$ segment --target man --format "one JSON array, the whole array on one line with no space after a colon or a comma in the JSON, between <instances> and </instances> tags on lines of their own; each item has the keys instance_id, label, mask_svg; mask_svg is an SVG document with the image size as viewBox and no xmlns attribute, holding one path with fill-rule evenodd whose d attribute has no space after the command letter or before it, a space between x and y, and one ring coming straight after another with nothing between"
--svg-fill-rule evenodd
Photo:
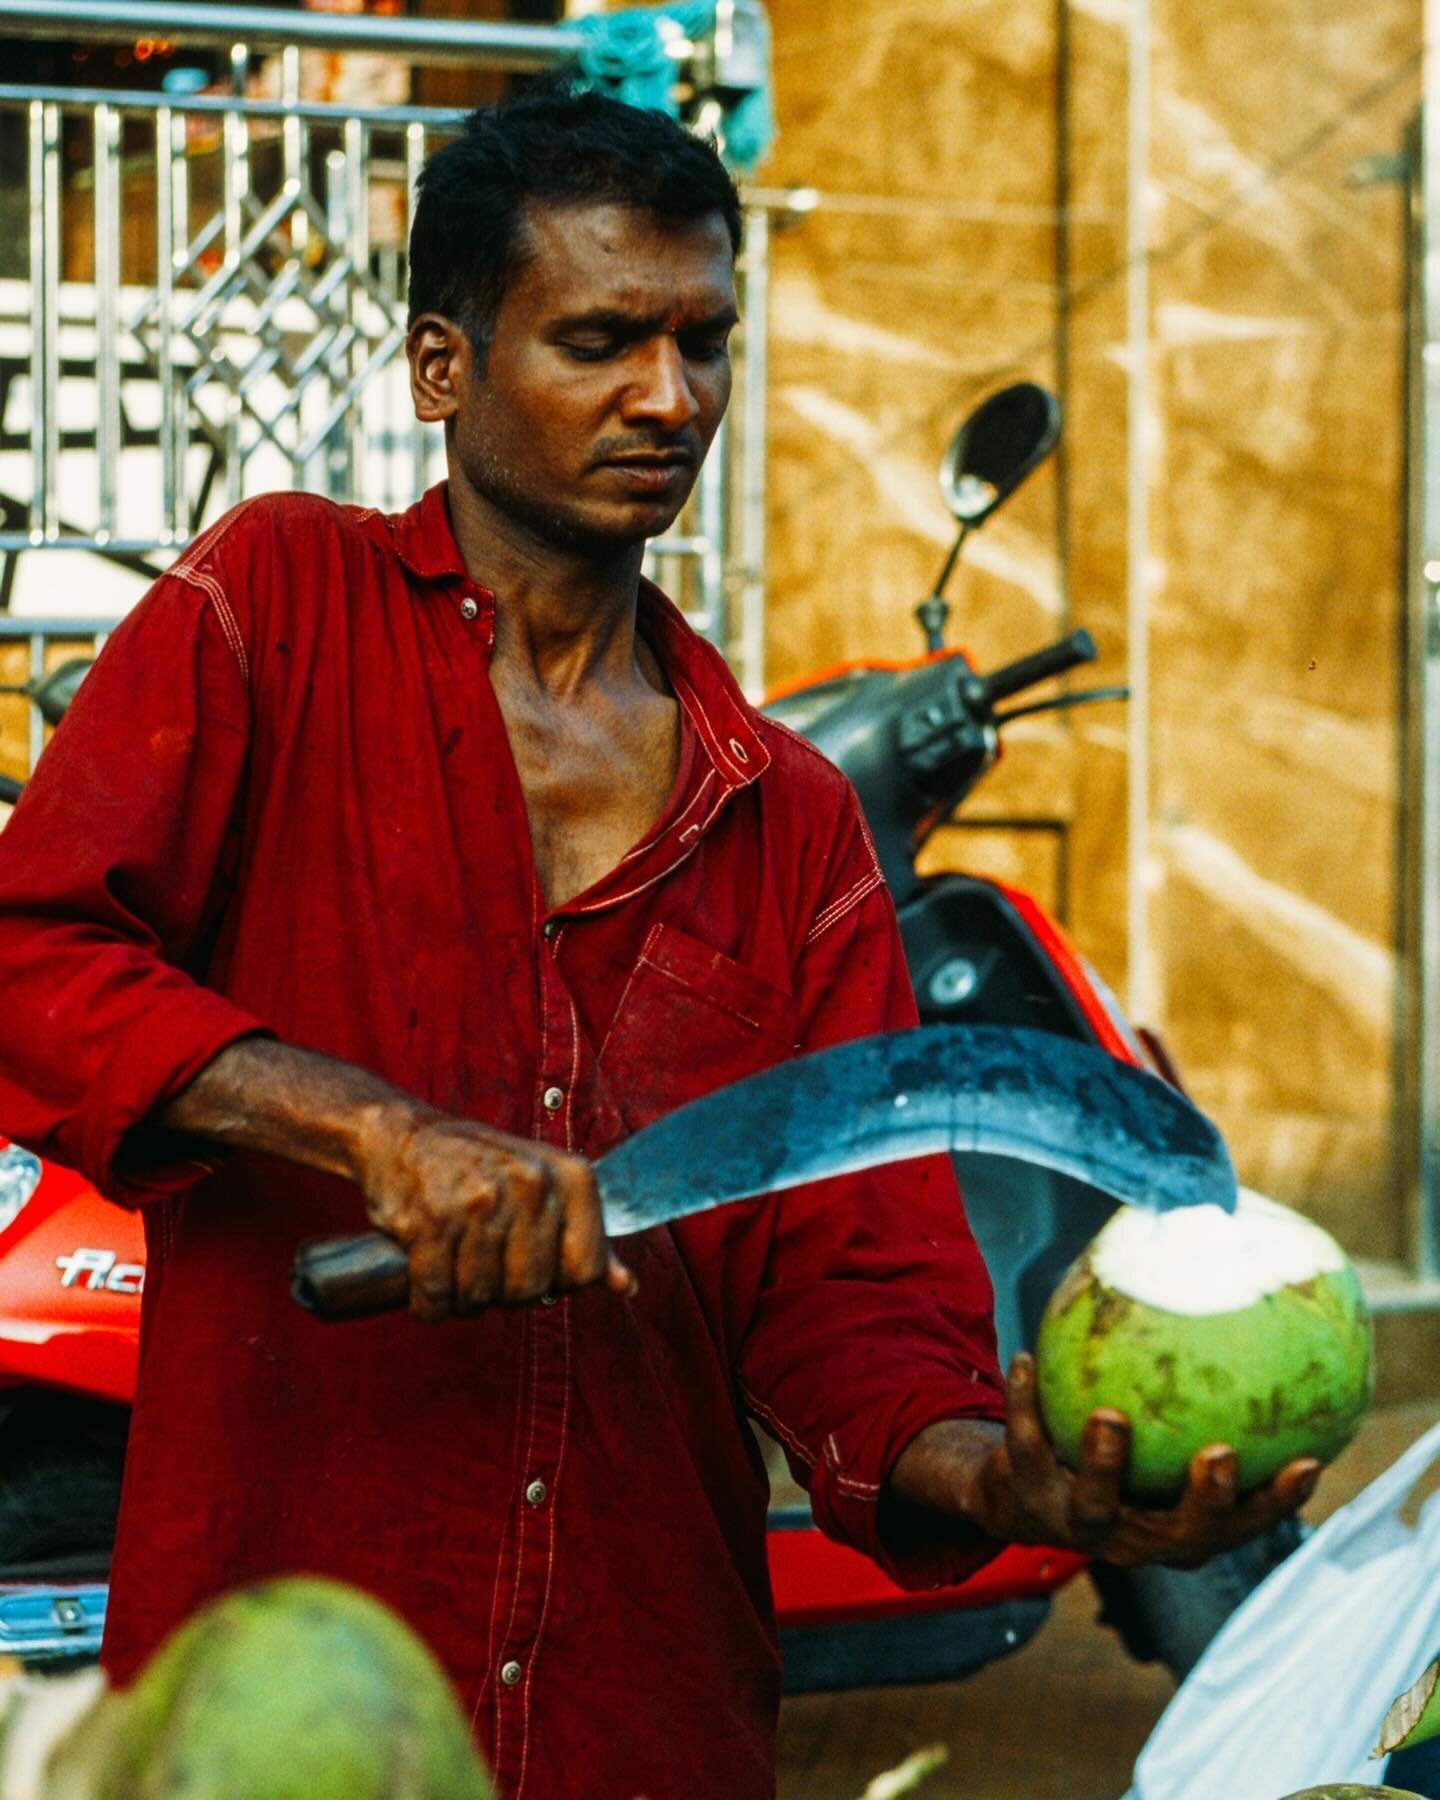
<instances>
[{"instance_id":1,"label":"man","mask_svg":"<svg viewBox=\"0 0 1440 1800\"><path fill-rule=\"evenodd\" d=\"M606 1244L588 1159L679 1103L795 1051L914 1022L894 917L853 793L818 753L748 708L720 660L639 575L644 542L674 520L727 404L739 206L714 152L662 118L599 99L544 95L480 114L426 166L413 237L409 353L416 412L444 426L450 480L396 519L296 495L247 502L192 545L112 639L8 828L0 858L0 950L7 982L0 1102L5 1127L146 1212L151 1268L106 1655L121 1680L193 1605L219 1588L282 1568L352 1579L399 1607L447 1661L507 1796L760 1796L771 1792L778 1670L764 1559L765 1476L742 1419L749 1410L784 1444L822 1525L912 1584L958 1579L1008 1538L1076 1543L1123 1561L1197 1558L1280 1517L1314 1481L1309 1462L1237 1505L1230 1453L1205 1452L1173 1513L1121 1508L1125 1422L1097 1415L1075 1477L1049 1454L1023 1362L1001 1392L984 1275L944 1160L828 1183ZM298 1239L362 1225L364 1213L408 1249L414 1316L319 1326L287 1301L286 1270Z\"/></svg>"}]
</instances>

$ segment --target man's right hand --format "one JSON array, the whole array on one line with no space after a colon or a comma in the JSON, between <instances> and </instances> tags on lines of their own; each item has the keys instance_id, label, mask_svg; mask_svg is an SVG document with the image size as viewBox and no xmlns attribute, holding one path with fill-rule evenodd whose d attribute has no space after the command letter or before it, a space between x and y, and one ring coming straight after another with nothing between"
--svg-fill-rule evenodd
<instances>
[{"instance_id":1,"label":"man's right hand","mask_svg":"<svg viewBox=\"0 0 1440 1800\"><path fill-rule=\"evenodd\" d=\"M633 1296L638 1284L609 1248L592 1166L583 1158L443 1113L353 1065L256 1035L226 1045L159 1113L157 1123L171 1130L273 1155L357 1182L374 1225L398 1241L409 1257L411 1309L420 1319L435 1320L496 1305L516 1305L601 1282L618 1294Z\"/></svg>"},{"instance_id":2,"label":"man's right hand","mask_svg":"<svg viewBox=\"0 0 1440 1800\"><path fill-rule=\"evenodd\" d=\"M411 1311L429 1322L498 1305L517 1305L600 1282L628 1297L636 1291L635 1278L608 1247L592 1166L583 1158L437 1112L396 1115L386 1108L366 1139L359 1177L372 1223L402 1244L409 1259Z\"/></svg>"}]
</instances>

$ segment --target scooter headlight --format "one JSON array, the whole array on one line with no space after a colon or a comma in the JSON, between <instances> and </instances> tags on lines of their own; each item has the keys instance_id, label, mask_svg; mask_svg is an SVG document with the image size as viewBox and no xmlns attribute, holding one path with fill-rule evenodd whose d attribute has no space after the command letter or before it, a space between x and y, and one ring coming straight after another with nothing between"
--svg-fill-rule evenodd
<instances>
[{"instance_id":1,"label":"scooter headlight","mask_svg":"<svg viewBox=\"0 0 1440 1800\"><path fill-rule=\"evenodd\" d=\"M40 1160L31 1153L15 1145L7 1145L0 1149L0 1232L8 1227L34 1193L41 1179L42 1167Z\"/></svg>"}]
</instances>

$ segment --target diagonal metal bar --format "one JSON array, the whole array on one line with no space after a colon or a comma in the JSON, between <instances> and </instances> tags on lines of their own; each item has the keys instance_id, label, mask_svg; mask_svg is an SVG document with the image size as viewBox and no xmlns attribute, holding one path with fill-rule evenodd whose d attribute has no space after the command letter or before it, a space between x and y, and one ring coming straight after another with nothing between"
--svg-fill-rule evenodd
<instances>
[{"instance_id":1,"label":"diagonal metal bar","mask_svg":"<svg viewBox=\"0 0 1440 1800\"><path fill-rule=\"evenodd\" d=\"M327 414L325 422L296 450L297 460L302 462L315 453L335 426L344 416L351 402L361 390L372 373L385 365L405 341L405 332L395 327L383 340L371 357L346 385Z\"/></svg>"}]
</instances>

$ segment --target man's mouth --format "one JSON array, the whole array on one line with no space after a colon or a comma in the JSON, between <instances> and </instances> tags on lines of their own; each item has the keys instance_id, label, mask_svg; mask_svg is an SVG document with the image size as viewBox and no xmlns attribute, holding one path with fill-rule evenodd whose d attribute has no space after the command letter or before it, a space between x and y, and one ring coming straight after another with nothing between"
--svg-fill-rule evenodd
<instances>
[{"instance_id":1,"label":"man's mouth","mask_svg":"<svg viewBox=\"0 0 1440 1800\"><path fill-rule=\"evenodd\" d=\"M632 455L607 459L600 466L614 470L627 487L644 492L662 492L693 471L694 461L685 451Z\"/></svg>"}]
</instances>

